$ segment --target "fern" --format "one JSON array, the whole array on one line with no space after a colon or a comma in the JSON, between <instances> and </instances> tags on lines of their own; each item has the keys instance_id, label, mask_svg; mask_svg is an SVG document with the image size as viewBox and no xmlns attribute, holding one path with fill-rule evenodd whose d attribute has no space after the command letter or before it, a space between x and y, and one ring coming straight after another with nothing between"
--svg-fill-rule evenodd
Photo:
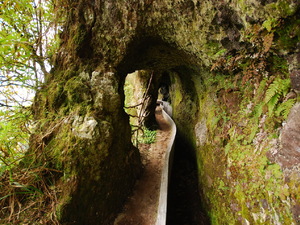
<instances>
[{"instance_id":1,"label":"fern","mask_svg":"<svg viewBox=\"0 0 300 225\"><path fill-rule=\"evenodd\" d=\"M269 85L269 87L267 91L266 90L265 100L264 98L265 103L268 103L272 97L276 94L285 95L288 93L290 86L290 79L285 79L277 78L279 79L275 79L273 83Z\"/></svg>"},{"instance_id":2,"label":"fern","mask_svg":"<svg viewBox=\"0 0 300 225\"><path fill-rule=\"evenodd\" d=\"M278 116L282 115L284 118L285 119L286 119L289 113L291 108L292 108L296 101L296 99L290 99L286 101L279 105L275 112L275 115Z\"/></svg>"},{"instance_id":3,"label":"fern","mask_svg":"<svg viewBox=\"0 0 300 225\"><path fill-rule=\"evenodd\" d=\"M266 92L264 102L267 103L268 103L273 96L278 92L278 82L274 81L271 85L270 83L268 90Z\"/></svg>"},{"instance_id":4,"label":"fern","mask_svg":"<svg viewBox=\"0 0 300 225\"><path fill-rule=\"evenodd\" d=\"M267 80L265 77L260 83L258 88L256 92L256 102L259 101L261 102L262 98L263 94L264 95L267 82Z\"/></svg>"},{"instance_id":5,"label":"fern","mask_svg":"<svg viewBox=\"0 0 300 225\"><path fill-rule=\"evenodd\" d=\"M280 94L279 93L275 93L274 96L272 96L270 100L269 100L267 104L268 108L269 115L270 117L273 113L274 109L276 106L279 100L280 96Z\"/></svg>"},{"instance_id":6,"label":"fern","mask_svg":"<svg viewBox=\"0 0 300 225\"><path fill-rule=\"evenodd\" d=\"M256 118L258 118L262 115L263 111L263 106L266 104L263 102L261 102L257 104L254 108L253 112L253 116Z\"/></svg>"},{"instance_id":7,"label":"fern","mask_svg":"<svg viewBox=\"0 0 300 225\"><path fill-rule=\"evenodd\" d=\"M280 99L287 94L290 88L290 79L284 79L278 78L274 80L272 84L270 84L268 89L266 92L264 100L268 107L269 115L270 116L272 115Z\"/></svg>"},{"instance_id":8,"label":"fern","mask_svg":"<svg viewBox=\"0 0 300 225\"><path fill-rule=\"evenodd\" d=\"M284 79L284 81L283 79L281 83L282 87L281 85L282 89L280 90L282 90L282 94L283 96L287 95L290 89L290 84L291 86L290 79Z\"/></svg>"},{"instance_id":9,"label":"fern","mask_svg":"<svg viewBox=\"0 0 300 225\"><path fill-rule=\"evenodd\" d=\"M252 124L254 125L252 126L250 135L248 137L247 143L251 143L255 137L258 131L259 127L258 123L254 123L256 124Z\"/></svg>"}]
</instances>

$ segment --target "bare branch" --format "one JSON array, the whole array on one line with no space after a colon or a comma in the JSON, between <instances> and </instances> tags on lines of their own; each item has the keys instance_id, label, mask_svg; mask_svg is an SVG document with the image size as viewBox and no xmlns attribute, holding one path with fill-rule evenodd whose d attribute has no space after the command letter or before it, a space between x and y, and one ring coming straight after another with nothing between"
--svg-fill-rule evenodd
<instances>
[{"instance_id":1,"label":"bare branch","mask_svg":"<svg viewBox=\"0 0 300 225\"><path fill-rule=\"evenodd\" d=\"M123 107L127 109L132 108L136 108L138 106L142 105L144 103L141 102L137 104L132 106L125 106Z\"/></svg>"},{"instance_id":2,"label":"bare branch","mask_svg":"<svg viewBox=\"0 0 300 225\"><path fill-rule=\"evenodd\" d=\"M0 107L9 107L7 108L13 107L13 106L5 104L4 104L0 102Z\"/></svg>"}]
</instances>

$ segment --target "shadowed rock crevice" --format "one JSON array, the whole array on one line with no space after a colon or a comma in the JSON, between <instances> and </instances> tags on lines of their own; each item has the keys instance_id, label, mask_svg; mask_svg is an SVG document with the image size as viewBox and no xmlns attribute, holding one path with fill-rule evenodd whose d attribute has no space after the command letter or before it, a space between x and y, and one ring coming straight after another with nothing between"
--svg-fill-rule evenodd
<instances>
[{"instance_id":1,"label":"shadowed rock crevice","mask_svg":"<svg viewBox=\"0 0 300 225\"><path fill-rule=\"evenodd\" d=\"M156 37L147 36L145 37L140 37L136 38L128 45L128 49L127 53L124 58L117 67L120 74L125 74L138 70L143 69L152 70L160 72L166 71L182 65L190 65L196 62L193 57L179 50L174 46L170 44L165 42L160 38Z\"/></svg>"}]
</instances>

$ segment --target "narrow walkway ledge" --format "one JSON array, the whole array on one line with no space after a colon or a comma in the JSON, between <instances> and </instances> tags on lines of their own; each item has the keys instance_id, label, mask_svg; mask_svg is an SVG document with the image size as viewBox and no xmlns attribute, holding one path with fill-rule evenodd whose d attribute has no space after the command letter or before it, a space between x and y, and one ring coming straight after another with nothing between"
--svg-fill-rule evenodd
<instances>
[{"instance_id":1,"label":"narrow walkway ledge","mask_svg":"<svg viewBox=\"0 0 300 225\"><path fill-rule=\"evenodd\" d=\"M161 177L161 182L159 198L158 212L157 213L156 225L162 225L166 224L167 208L168 188L170 177L170 173L172 166L174 143L177 129L175 124L174 122L168 114L163 110L162 111L162 115L164 119L164 120L168 125L170 132L170 137L169 141L167 145L165 156L165 161L163 165Z\"/></svg>"},{"instance_id":2,"label":"narrow walkway ledge","mask_svg":"<svg viewBox=\"0 0 300 225\"><path fill-rule=\"evenodd\" d=\"M157 132L156 142L145 148L145 146L139 146L142 160L144 167L144 171L140 179L136 183L132 195L127 200L123 208L123 210L117 217L114 222L114 225L162 225L166 224L167 198L168 187L173 145L176 133L176 128L175 124L169 115L162 109L164 105L159 105L156 109L155 114L157 122L161 128Z\"/></svg>"}]
</instances>

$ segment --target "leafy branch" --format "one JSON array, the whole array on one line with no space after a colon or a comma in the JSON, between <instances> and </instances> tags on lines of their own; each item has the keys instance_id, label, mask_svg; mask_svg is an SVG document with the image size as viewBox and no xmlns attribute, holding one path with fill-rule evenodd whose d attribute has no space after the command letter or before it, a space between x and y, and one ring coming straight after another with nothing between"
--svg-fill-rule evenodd
<instances>
[{"instance_id":1,"label":"leafy branch","mask_svg":"<svg viewBox=\"0 0 300 225\"><path fill-rule=\"evenodd\" d=\"M0 18L0 81L2 84L6 82L5 89L1 88L4 98L0 98L0 102L11 94L10 87L16 86L23 84L24 89L37 90L40 86L44 79L44 76L48 75L51 68L51 56L55 54L56 49L52 48L46 49L50 46L56 46L58 31L61 27L56 24L55 13L57 5L55 0L51 1L43 0L8 0L1 1L0 8L1 13ZM2 103L0 107L6 105L16 105L13 101L9 104Z\"/></svg>"},{"instance_id":2,"label":"leafy branch","mask_svg":"<svg viewBox=\"0 0 300 225\"><path fill-rule=\"evenodd\" d=\"M50 189L49 182L55 181L54 176L60 171L54 171L48 168L44 165L36 165L33 167L23 168L19 166L19 162L26 159L29 154L25 155L29 145L29 138L32 128L32 115L29 105L32 100L33 94L41 85L44 79L51 69L51 58L56 52L58 45L58 33L61 28L57 21L63 20L63 15L57 20L55 18L58 6L57 0L0 0L0 118L0 224L19 224L21 218L25 212L27 218L21 223L36 223L43 224L46 222L41 220L38 215L29 215L30 209L37 208L44 212L48 211L53 212L57 201L56 190ZM55 213L47 223L52 224L58 224ZM49 203L50 201L52 206L49 209Z\"/></svg>"}]
</instances>

